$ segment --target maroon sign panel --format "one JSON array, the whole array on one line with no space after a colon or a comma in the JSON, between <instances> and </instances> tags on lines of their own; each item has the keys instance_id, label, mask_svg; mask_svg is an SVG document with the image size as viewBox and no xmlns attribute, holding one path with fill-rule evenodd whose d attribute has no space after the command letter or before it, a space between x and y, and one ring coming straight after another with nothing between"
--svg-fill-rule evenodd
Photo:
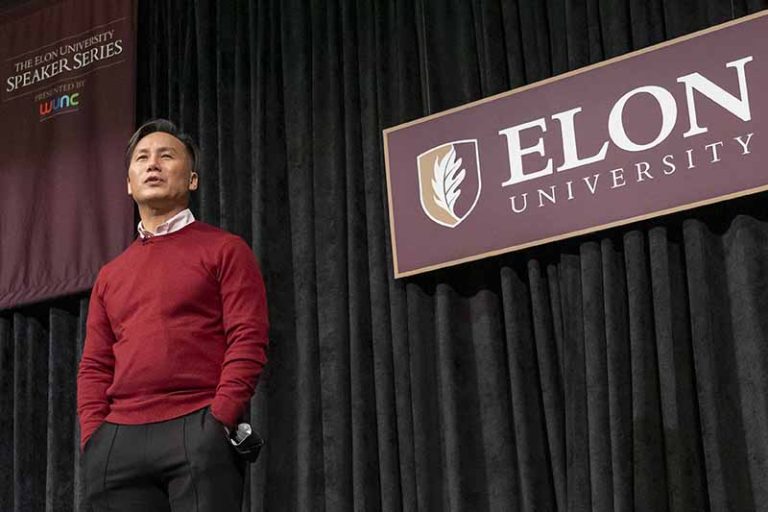
<instances>
[{"instance_id":1,"label":"maroon sign panel","mask_svg":"<svg viewBox=\"0 0 768 512\"><path fill-rule=\"evenodd\" d=\"M764 12L455 109L385 130L384 138L395 276L400 277L498 254L768 189L768 62L768 13Z\"/></svg>"},{"instance_id":2,"label":"maroon sign panel","mask_svg":"<svg viewBox=\"0 0 768 512\"><path fill-rule=\"evenodd\" d=\"M132 205L126 191L123 153L134 124L134 59L134 0L67 0L56 2L31 2L18 9L0 12L0 197L0 309L89 289L100 267L123 250L132 238Z\"/></svg>"}]
</instances>

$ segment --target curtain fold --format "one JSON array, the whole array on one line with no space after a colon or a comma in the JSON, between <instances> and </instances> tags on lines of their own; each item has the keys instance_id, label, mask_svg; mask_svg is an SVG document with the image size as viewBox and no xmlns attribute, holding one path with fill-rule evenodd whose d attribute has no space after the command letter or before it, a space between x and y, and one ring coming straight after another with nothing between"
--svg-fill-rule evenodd
<instances>
[{"instance_id":1,"label":"curtain fold","mask_svg":"<svg viewBox=\"0 0 768 512\"><path fill-rule=\"evenodd\" d=\"M616 56L768 7L764 0L546 0L332 0L196 1L161 0L139 2L138 121L167 116L196 137L202 147L201 186L191 203L197 217L243 236L263 263L272 323L270 361L250 408L251 422L268 440L259 462L249 468L245 511L681 511L768 511L768 319L768 211L762 194L400 280L393 280L381 129ZM81 295L0 312L0 437L0 511L86 511L74 404L76 371L82 348L88 297Z\"/></svg>"}]
</instances>

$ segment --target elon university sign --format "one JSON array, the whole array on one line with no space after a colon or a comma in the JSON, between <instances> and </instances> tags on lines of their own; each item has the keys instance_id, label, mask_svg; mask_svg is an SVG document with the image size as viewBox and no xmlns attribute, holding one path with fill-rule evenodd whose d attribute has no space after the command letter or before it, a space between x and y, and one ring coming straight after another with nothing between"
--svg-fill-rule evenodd
<instances>
[{"instance_id":1,"label":"elon university sign","mask_svg":"<svg viewBox=\"0 0 768 512\"><path fill-rule=\"evenodd\" d=\"M768 15L767 11L524 87L385 130L384 142L395 277L401 277L570 237L768 189L768 44Z\"/></svg>"}]
</instances>

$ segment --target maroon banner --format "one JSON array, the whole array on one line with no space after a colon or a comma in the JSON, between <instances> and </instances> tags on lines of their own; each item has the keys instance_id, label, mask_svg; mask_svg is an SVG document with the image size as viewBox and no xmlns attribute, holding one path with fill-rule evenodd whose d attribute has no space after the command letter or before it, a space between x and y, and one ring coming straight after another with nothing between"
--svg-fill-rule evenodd
<instances>
[{"instance_id":1,"label":"maroon banner","mask_svg":"<svg viewBox=\"0 0 768 512\"><path fill-rule=\"evenodd\" d=\"M69 0L32 3L0 14L0 202L0 309L89 289L101 265L121 252L133 238L132 203L126 193L123 153L134 124L135 70L135 5L133 0Z\"/></svg>"},{"instance_id":2,"label":"maroon banner","mask_svg":"<svg viewBox=\"0 0 768 512\"><path fill-rule=\"evenodd\" d=\"M768 189L768 145L764 139L768 114L768 15L764 12L499 95L385 130L384 139L395 277L401 277L607 228Z\"/></svg>"}]
</instances>

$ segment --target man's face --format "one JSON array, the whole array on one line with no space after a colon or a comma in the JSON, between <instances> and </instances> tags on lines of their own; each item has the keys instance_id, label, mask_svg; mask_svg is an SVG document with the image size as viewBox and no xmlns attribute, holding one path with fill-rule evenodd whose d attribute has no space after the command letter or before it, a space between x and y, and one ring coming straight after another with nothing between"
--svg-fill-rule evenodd
<instances>
[{"instance_id":1,"label":"man's face","mask_svg":"<svg viewBox=\"0 0 768 512\"><path fill-rule=\"evenodd\" d=\"M154 132L142 138L136 146L131 157L127 181L127 191L138 204L156 208L169 209L187 205L189 192L197 189L198 179L197 174L192 171L191 160L183 143L172 135L162 132Z\"/></svg>"}]
</instances>

